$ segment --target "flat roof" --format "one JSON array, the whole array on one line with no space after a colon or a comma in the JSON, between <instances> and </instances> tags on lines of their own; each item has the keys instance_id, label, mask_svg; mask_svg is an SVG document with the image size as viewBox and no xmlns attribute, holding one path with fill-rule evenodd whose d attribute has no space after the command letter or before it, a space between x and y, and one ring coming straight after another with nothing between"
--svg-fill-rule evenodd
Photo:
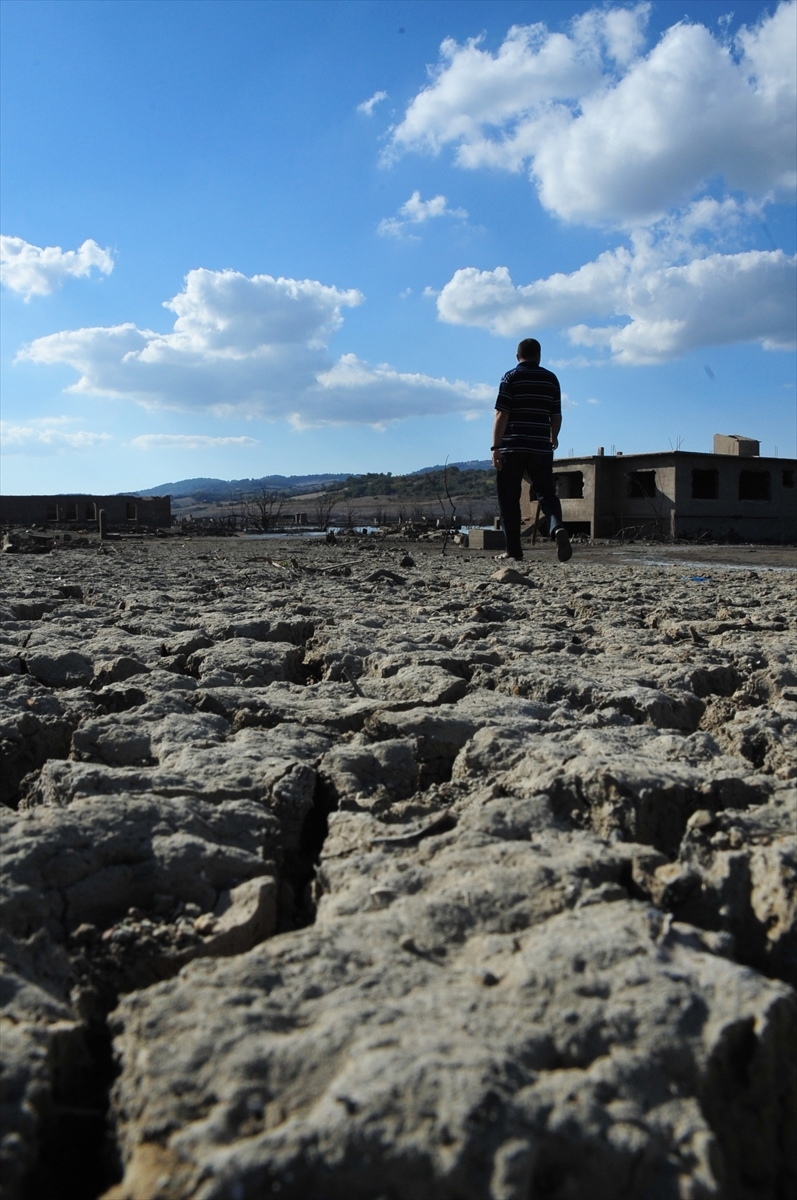
<instances>
[{"instance_id":1,"label":"flat roof","mask_svg":"<svg viewBox=\"0 0 797 1200\"><path fill-rule=\"evenodd\" d=\"M577 456L570 458L554 458L553 464L554 468L563 464L627 461L634 459L645 459L656 458L673 460L677 458L699 458L741 463L778 464L789 466L797 466L797 458L787 458L764 456L749 456L715 453L713 451L697 452L667 450L661 451L583 456Z\"/></svg>"}]
</instances>

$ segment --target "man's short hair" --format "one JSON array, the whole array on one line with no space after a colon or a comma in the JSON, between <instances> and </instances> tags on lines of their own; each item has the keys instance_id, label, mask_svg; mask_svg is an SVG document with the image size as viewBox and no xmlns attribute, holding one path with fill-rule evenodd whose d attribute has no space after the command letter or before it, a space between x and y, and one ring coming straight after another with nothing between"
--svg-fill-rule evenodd
<instances>
[{"instance_id":1,"label":"man's short hair","mask_svg":"<svg viewBox=\"0 0 797 1200\"><path fill-rule=\"evenodd\" d=\"M533 360L539 363L541 356L541 346L538 340L532 338L522 339L517 348L517 354L518 358L529 360Z\"/></svg>"}]
</instances>

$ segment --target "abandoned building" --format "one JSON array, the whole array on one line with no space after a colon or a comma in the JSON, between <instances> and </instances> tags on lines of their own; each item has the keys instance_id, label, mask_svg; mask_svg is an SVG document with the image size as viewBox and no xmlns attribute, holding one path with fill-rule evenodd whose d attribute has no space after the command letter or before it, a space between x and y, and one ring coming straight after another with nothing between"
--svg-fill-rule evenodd
<instances>
[{"instance_id":1,"label":"abandoned building","mask_svg":"<svg viewBox=\"0 0 797 1200\"><path fill-rule=\"evenodd\" d=\"M119 531L126 530L168 528L171 524L171 496L144 497L127 495L102 496L75 494L48 496L0 496L0 524L7 526L41 526L50 528L79 529L93 530L98 528L99 512L104 509L108 528Z\"/></svg>"},{"instance_id":2,"label":"abandoned building","mask_svg":"<svg viewBox=\"0 0 797 1200\"><path fill-rule=\"evenodd\" d=\"M795 487L797 460L759 456L759 442L739 435L715 435L713 453L674 451L658 453L606 456L600 447L596 456L555 459L553 467L565 523L570 533L602 538L621 536L690 539L705 538L785 543L797 540L797 494ZM525 483L522 495L523 524L533 523L537 503Z\"/></svg>"}]
</instances>

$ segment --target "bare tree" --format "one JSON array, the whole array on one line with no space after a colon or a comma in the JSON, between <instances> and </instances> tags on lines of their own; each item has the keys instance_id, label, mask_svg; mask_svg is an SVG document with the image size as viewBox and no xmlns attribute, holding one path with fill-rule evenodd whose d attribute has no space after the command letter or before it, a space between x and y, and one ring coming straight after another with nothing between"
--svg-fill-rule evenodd
<instances>
[{"instance_id":1,"label":"bare tree","mask_svg":"<svg viewBox=\"0 0 797 1200\"><path fill-rule=\"evenodd\" d=\"M450 513L447 517L445 503L439 487L435 483L435 490L443 514L444 532L441 552L444 556L453 530L456 513L456 507L450 493L448 479L448 457L446 457L443 474L443 489L450 508Z\"/></svg>"},{"instance_id":2,"label":"bare tree","mask_svg":"<svg viewBox=\"0 0 797 1200\"><path fill-rule=\"evenodd\" d=\"M239 494L239 495L229 502L227 507L226 524L234 530L241 529L245 529L247 525L247 511L245 498Z\"/></svg>"},{"instance_id":3,"label":"bare tree","mask_svg":"<svg viewBox=\"0 0 797 1200\"><path fill-rule=\"evenodd\" d=\"M338 498L337 492L324 490L318 493L314 498L313 509L316 524L322 529L326 530L330 524L330 520L333 509Z\"/></svg>"},{"instance_id":4,"label":"bare tree","mask_svg":"<svg viewBox=\"0 0 797 1200\"><path fill-rule=\"evenodd\" d=\"M247 526L266 533L281 524L284 504L284 496L280 491L267 488L261 485L253 494L241 500Z\"/></svg>"}]
</instances>

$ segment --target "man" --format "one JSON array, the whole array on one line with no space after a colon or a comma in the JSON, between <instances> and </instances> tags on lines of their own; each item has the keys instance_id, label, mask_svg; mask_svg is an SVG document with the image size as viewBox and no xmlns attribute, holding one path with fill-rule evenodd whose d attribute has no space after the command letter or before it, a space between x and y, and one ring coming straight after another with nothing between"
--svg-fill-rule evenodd
<instances>
[{"instance_id":1,"label":"man","mask_svg":"<svg viewBox=\"0 0 797 1200\"><path fill-rule=\"evenodd\" d=\"M555 491L552 464L562 420L560 384L556 376L540 366L541 346L535 338L521 340L517 349L518 366L507 372L500 382L491 449L493 466L497 469L497 493L507 546L506 557L520 561L523 557L520 536L520 494L524 474L530 478L532 493L536 494L543 512L548 519L550 536L556 543L559 561L568 561L572 555L568 534L562 522L561 505Z\"/></svg>"}]
</instances>

